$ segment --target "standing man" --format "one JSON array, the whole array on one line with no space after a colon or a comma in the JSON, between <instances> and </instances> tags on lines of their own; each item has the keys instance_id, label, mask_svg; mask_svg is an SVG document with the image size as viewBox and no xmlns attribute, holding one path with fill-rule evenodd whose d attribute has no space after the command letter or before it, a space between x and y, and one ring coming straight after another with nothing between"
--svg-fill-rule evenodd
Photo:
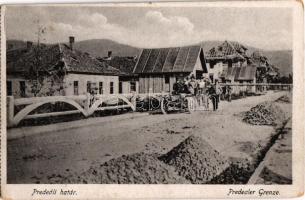
<instances>
[{"instance_id":1,"label":"standing man","mask_svg":"<svg viewBox=\"0 0 305 200\"><path fill-rule=\"evenodd\" d=\"M220 103L220 96L222 92L222 90L218 82L218 80L215 80L215 86L216 94L217 106L218 108L218 104Z\"/></svg>"},{"instance_id":2,"label":"standing man","mask_svg":"<svg viewBox=\"0 0 305 200\"><path fill-rule=\"evenodd\" d=\"M210 98L212 102L213 106L213 110L216 111L218 108L218 103L217 98L216 89L215 85L211 84L207 91L210 96Z\"/></svg>"},{"instance_id":3,"label":"standing man","mask_svg":"<svg viewBox=\"0 0 305 200\"><path fill-rule=\"evenodd\" d=\"M204 79L203 78L201 79L200 80L198 84L199 90L199 94L203 94L204 92L205 86L206 88L206 83Z\"/></svg>"},{"instance_id":4,"label":"standing man","mask_svg":"<svg viewBox=\"0 0 305 200\"><path fill-rule=\"evenodd\" d=\"M190 81L188 86L190 86L188 88L190 92L192 95L196 95L197 89L197 81L196 83L195 78L193 74L191 77L191 81Z\"/></svg>"},{"instance_id":5,"label":"standing man","mask_svg":"<svg viewBox=\"0 0 305 200\"><path fill-rule=\"evenodd\" d=\"M232 88L230 85L227 85L226 88L228 101L231 102Z\"/></svg>"}]
</instances>

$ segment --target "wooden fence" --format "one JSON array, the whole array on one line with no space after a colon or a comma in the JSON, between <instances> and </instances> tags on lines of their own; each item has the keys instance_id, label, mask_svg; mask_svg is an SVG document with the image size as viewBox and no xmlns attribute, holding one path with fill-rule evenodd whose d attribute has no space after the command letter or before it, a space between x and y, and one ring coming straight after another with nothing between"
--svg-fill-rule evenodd
<instances>
[{"instance_id":1,"label":"wooden fence","mask_svg":"<svg viewBox=\"0 0 305 200\"><path fill-rule=\"evenodd\" d=\"M268 83L220 83L220 86L227 86L225 85L231 86L232 90L232 94L237 94L242 92L257 93L265 92L268 90L285 90L290 91L292 88L292 84L286 84Z\"/></svg>"}]
</instances>

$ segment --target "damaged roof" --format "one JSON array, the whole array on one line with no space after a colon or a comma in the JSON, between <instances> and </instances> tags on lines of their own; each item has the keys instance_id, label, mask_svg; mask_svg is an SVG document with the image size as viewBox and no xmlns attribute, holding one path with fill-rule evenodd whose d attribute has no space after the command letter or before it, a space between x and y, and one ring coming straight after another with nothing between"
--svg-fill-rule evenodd
<instances>
[{"instance_id":1,"label":"damaged roof","mask_svg":"<svg viewBox=\"0 0 305 200\"><path fill-rule=\"evenodd\" d=\"M54 45L41 45L39 51L37 46L30 48L26 48L15 50L9 51L7 54L7 69L8 73L29 72L32 67L39 66L38 71L43 71L47 72L57 70L61 68L66 72L75 73L95 74L110 75L114 75L119 73L120 71L108 65L107 63L98 61L98 60L92 57L87 53L72 49L66 44L58 44Z\"/></svg>"},{"instance_id":2,"label":"damaged roof","mask_svg":"<svg viewBox=\"0 0 305 200\"><path fill-rule=\"evenodd\" d=\"M263 56L261 52L260 51L256 51L254 52L253 52L250 58L251 65L258 67L263 67L265 68L269 66L268 60L267 57Z\"/></svg>"},{"instance_id":3,"label":"damaged roof","mask_svg":"<svg viewBox=\"0 0 305 200\"><path fill-rule=\"evenodd\" d=\"M198 57L199 57L203 67L206 69L204 56L203 51L199 44L195 46L190 46L170 48L148 49L143 49L140 56L138 61L133 71L133 72L137 74L146 73L158 73L189 72L193 72Z\"/></svg>"},{"instance_id":4,"label":"damaged roof","mask_svg":"<svg viewBox=\"0 0 305 200\"><path fill-rule=\"evenodd\" d=\"M237 59L245 60L247 56L246 54L247 48L241 44L237 42L226 41L216 47L211 48L206 54L206 58L209 59Z\"/></svg>"}]
</instances>

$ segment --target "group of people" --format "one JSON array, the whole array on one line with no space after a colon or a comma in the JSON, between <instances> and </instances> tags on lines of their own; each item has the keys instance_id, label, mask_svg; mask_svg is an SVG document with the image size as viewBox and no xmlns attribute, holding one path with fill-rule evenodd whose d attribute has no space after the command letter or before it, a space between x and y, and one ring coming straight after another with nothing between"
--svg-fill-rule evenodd
<instances>
[{"instance_id":1,"label":"group of people","mask_svg":"<svg viewBox=\"0 0 305 200\"><path fill-rule=\"evenodd\" d=\"M228 85L224 86L222 89L217 80L216 79L214 85L209 78L205 78L203 77L200 79L195 79L194 75L190 76L192 77L187 77L183 79L178 79L176 83L173 86L173 94L179 94L184 93L193 95L198 97L206 95L207 97L211 99L213 105L213 109L214 111L218 109L218 105L220 102L220 97L226 98L226 96L230 102L231 98L231 94L232 88ZM198 100L202 101L202 98Z\"/></svg>"}]
</instances>

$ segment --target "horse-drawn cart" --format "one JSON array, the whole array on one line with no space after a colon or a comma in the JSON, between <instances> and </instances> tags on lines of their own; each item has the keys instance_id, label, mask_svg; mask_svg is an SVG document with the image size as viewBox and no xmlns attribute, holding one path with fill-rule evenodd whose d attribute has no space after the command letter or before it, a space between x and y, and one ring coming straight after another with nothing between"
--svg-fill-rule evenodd
<instances>
[{"instance_id":1,"label":"horse-drawn cart","mask_svg":"<svg viewBox=\"0 0 305 200\"><path fill-rule=\"evenodd\" d=\"M177 113L182 112L187 112L191 113L195 111L199 111L210 110L212 109L212 103L211 98L216 98L205 94L194 95L182 93L181 94L177 94L173 95L173 94L162 96L161 103L161 110L163 114Z\"/></svg>"}]
</instances>

